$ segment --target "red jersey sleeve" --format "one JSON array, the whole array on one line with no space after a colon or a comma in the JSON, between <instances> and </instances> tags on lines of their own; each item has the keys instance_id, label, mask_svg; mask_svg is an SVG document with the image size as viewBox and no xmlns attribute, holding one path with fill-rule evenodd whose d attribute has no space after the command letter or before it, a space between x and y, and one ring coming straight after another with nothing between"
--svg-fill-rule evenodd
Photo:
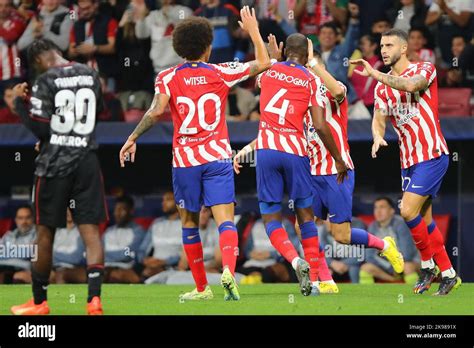
<instances>
[{"instance_id":1,"label":"red jersey sleeve","mask_svg":"<svg viewBox=\"0 0 474 348\"><path fill-rule=\"evenodd\" d=\"M420 62L418 63L417 64L417 68L415 74L416 75L420 75L424 76L427 80L429 85L431 84L436 76L436 69L434 65L432 63L428 62Z\"/></svg>"},{"instance_id":2,"label":"red jersey sleeve","mask_svg":"<svg viewBox=\"0 0 474 348\"><path fill-rule=\"evenodd\" d=\"M155 94L164 94L170 97L171 96L169 87L168 85L173 75L173 70L169 69L164 71L163 71L158 74L155 80Z\"/></svg>"},{"instance_id":3,"label":"red jersey sleeve","mask_svg":"<svg viewBox=\"0 0 474 348\"><path fill-rule=\"evenodd\" d=\"M322 90L322 84L321 80L317 79L312 79L309 84L311 92L310 100L309 102L309 106L319 106L324 109L324 94Z\"/></svg>"},{"instance_id":4,"label":"red jersey sleeve","mask_svg":"<svg viewBox=\"0 0 474 348\"><path fill-rule=\"evenodd\" d=\"M211 66L215 67L219 74L222 79L229 88L249 78L250 74L250 63L231 62L227 62L229 63L214 64Z\"/></svg>"},{"instance_id":5,"label":"red jersey sleeve","mask_svg":"<svg viewBox=\"0 0 474 348\"><path fill-rule=\"evenodd\" d=\"M388 113L388 109L387 98L385 92L385 86L379 82L378 82L375 88L374 93L374 110L380 110L384 113Z\"/></svg>"}]
</instances>

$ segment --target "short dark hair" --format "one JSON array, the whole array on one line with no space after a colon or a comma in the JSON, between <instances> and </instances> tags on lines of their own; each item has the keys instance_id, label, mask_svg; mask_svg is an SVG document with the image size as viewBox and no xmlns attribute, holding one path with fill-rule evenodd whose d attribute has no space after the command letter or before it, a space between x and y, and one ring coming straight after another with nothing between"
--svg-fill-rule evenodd
<instances>
[{"instance_id":1,"label":"short dark hair","mask_svg":"<svg viewBox=\"0 0 474 348\"><path fill-rule=\"evenodd\" d=\"M391 208L395 209L395 204L393 200L390 197L386 196L382 196L377 198L376 198L374 202L374 203L380 201L386 201L389 205Z\"/></svg>"},{"instance_id":2,"label":"short dark hair","mask_svg":"<svg viewBox=\"0 0 474 348\"><path fill-rule=\"evenodd\" d=\"M466 45L468 42L468 38L467 40L466 36L460 34L456 34L452 37L451 42L455 39L457 38L461 38L464 42Z\"/></svg>"},{"instance_id":3,"label":"short dark hair","mask_svg":"<svg viewBox=\"0 0 474 348\"><path fill-rule=\"evenodd\" d=\"M45 52L53 50L58 52L59 53L61 52L57 45L55 43L48 39L37 39L39 40L34 40L30 45L27 50L27 58L30 64L30 66L32 66L38 56Z\"/></svg>"},{"instance_id":4,"label":"short dark hair","mask_svg":"<svg viewBox=\"0 0 474 348\"><path fill-rule=\"evenodd\" d=\"M372 25L374 25L376 23L382 22L386 22L390 24L391 24L390 20L384 15L377 17L376 19L372 21Z\"/></svg>"},{"instance_id":5,"label":"short dark hair","mask_svg":"<svg viewBox=\"0 0 474 348\"><path fill-rule=\"evenodd\" d=\"M387 36L395 36L402 40L406 42L408 42L408 35L404 30L394 28L382 33L382 37Z\"/></svg>"},{"instance_id":6,"label":"short dark hair","mask_svg":"<svg viewBox=\"0 0 474 348\"><path fill-rule=\"evenodd\" d=\"M288 57L291 54L303 57L307 57L308 51L308 42L306 37L302 34L298 33L295 33L288 36L285 43L285 52Z\"/></svg>"},{"instance_id":7,"label":"short dark hair","mask_svg":"<svg viewBox=\"0 0 474 348\"><path fill-rule=\"evenodd\" d=\"M116 200L116 204L117 204L121 203L126 205L130 210L134 209L134 201L132 197L127 195L125 195L118 197Z\"/></svg>"},{"instance_id":8,"label":"short dark hair","mask_svg":"<svg viewBox=\"0 0 474 348\"><path fill-rule=\"evenodd\" d=\"M29 210L31 214L33 214L33 210L31 205L29 204L22 204L17 207L15 215L17 214L20 209L27 209Z\"/></svg>"},{"instance_id":9,"label":"short dark hair","mask_svg":"<svg viewBox=\"0 0 474 348\"><path fill-rule=\"evenodd\" d=\"M180 57L190 60L196 60L201 57L212 43L213 39L213 29L209 20L202 17L191 17L181 21L176 27L173 32L173 48Z\"/></svg>"},{"instance_id":10,"label":"short dark hair","mask_svg":"<svg viewBox=\"0 0 474 348\"><path fill-rule=\"evenodd\" d=\"M324 28L328 28L332 30L336 36L338 34L338 30L339 26L334 22L326 22L319 27L319 31L320 31Z\"/></svg>"}]
</instances>

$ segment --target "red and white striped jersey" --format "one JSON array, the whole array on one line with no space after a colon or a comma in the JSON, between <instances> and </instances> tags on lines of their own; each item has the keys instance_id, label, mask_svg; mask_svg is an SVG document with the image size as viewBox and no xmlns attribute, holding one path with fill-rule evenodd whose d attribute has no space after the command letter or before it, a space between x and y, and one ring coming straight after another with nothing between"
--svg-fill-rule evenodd
<instances>
[{"instance_id":1,"label":"red and white striped jersey","mask_svg":"<svg viewBox=\"0 0 474 348\"><path fill-rule=\"evenodd\" d=\"M250 67L248 63L233 62L221 64L214 64L187 62L160 72L156 78L155 89L156 94L165 94L170 97L170 108L174 127L173 144L173 167L188 167L200 165L218 160L230 158L232 154L225 117L225 108L230 87L248 78L250 74Z\"/></svg>"},{"instance_id":2,"label":"red and white striped jersey","mask_svg":"<svg viewBox=\"0 0 474 348\"><path fill-rule=\"evenodd\" d=\"M19 54L16 43L22 34L26 26L25 22L21 18L16 11L10 11L9 17L0 25L0 80L6 80L21 76L21 70Z\"/></svg>"},{"instance_id":3,"label":"red and white striped jersey","mask_svg":"<svg viewBox=\"0 0 474 348\"><path fill-rule=\"evenodd\" d=\"M261 115L256 149L270 149L302 156L307 156L307 144L304 132L304 118L310 106L315 105L323 106L322 97L317 94L321 81L317 76L301 65L288 61L275 64L268 70L261 75L260 80L261 91L260 100L260 109Z\"/></svg>"},{"instance_id":4,"label":"red and white striped jersey","mask_svg":"<svg viewBox=\"0 0 474 348\"><path fill-rule=\"evenodd\" d=\"M354 166L350 154L350 150L348 142L347 130L348 118L348 104L346 96L347 90L344 84L338 83L343 87L345 96L343 100L338 103L324 84L320 85L320 93L323 97L325 108L325 118L331 131L332 135L344 161L349 168L353 170ZM310 159L311 171L312 175L332 175L338 173L335 165L335 161L327 149L314 129L310 113L308 112L305 119L305 125L308 144L308 155Z\"/></svg>"},{"instance_id":5,"label":"red and white striped jersey","mask_svg":"<svg viewBox=\"0 0 474 348\"><path fill-rule=\"evenodd\" d=\"M446 142L442 133L438 116L438 92L436 70L433 64L428 62L419 62L411 64L400 76L408 78L417 75L423 75L428 81L428 86L425 90L414 93L396 90L379 82L376 86L375 91L375 110L381 110L389 116L392 124L399 138L401 165L403 169L409 168L415 164L436 158L444 154L450 154Z\"/></svg>"}]
</instances>

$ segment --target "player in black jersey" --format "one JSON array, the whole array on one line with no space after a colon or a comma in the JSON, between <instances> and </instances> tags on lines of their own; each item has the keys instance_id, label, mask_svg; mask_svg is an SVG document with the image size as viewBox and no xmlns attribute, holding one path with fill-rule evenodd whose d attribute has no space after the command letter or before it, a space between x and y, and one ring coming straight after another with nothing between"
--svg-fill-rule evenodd
<instances>
[{"instance_id":1,"label":"player in black jersey","mask_svg":"<svg viewBox=\"0 0 474 348\"><path fill-rule=\"evenodd\" d=\"M32 199L37 227L37 261L32 263L32 275L33 299L22 305L11 307L12 314L23 315L48 314L47 293L48 281L52 266L52 251L55 228L66 226L66 212L68 205L86 246L88 285L88 296L87 313L94 315L103 314L100 296L103 274L104 255L98 225L108 219L100 165L96 154L97 146L95 139L96 116L101 110L103 103L98 73L85 65L65 60L52 41L41 39L32 43L28 50L28 58L40 74L31 88L31 98L27 101L28 87L26 83L15 86L15 107L24 125L31 130L40 141L40 150L36 160L35 180Z\"/></svg>"}]
</instances>

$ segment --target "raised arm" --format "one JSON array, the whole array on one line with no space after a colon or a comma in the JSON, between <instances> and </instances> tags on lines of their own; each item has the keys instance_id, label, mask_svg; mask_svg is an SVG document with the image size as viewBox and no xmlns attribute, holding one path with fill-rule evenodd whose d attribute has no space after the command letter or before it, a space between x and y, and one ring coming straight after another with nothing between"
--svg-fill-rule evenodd
<instances>
[{"instance_id":1,"label":"raised arm","mask_svg":"<svg viewBox=\"0 0 474 348\"><path fill-rule=\"evenodd\" d=\"M255 54L256 60L249 62L250 66L250 75L255 76L264 71L268 69L271 65L269 56L267 51L266 46L261 36L258 26L258 22L255 13L255 9L250 10L249 6L245 6L240 10L241 17L241 21L239 21L239 24L242 29L248 32L251 39L254 45L255 49Z\"/></svg>"},{"instance_id":2,"label":"raised arm","mask_svg":"<svg viewBox=\"0 0 474 348\"><path fill-rule=\"evenodd\" d=\"M366 61L362 59L358 59L356 60L351 60L350 62L351 64L363 66L365 68L362 70L354 70L354 72L363 76L371 76L378 81L390 87L401 91L405 91L410 93L414 93L423 90L427 88L429 84L427 79L421 75L415 75L411 77L407 77L395 76L388 74L383 73L375 69Z\"/></svg>"},{"instance_id":3,"label":"raised arm","mask_svg":"<svg viewBox=\"0 0 474 348\"><path fill-rule=\"evenodd\" d=\"M338 182L341 183L347 176L347 171L348 169L337 147L330 129L328 125L324 116L324 110L319 106L310 106L309 110L310 110L313 126L324 145L328 150L333 158L334 158L337 171L338 172L337 177Z\"/></svg>"},{"instance_id":4,"label":"raised arm","mask_svg":"<svg viewBox=\"0 0 474 348\"><path fill-rule=\"evenodd\" d=\"M380 109L375 109L374 116L372 122L372 131L373 139L372 154L372 158L377 158L377 152L382 145L383 147L388 146L387 142L384 139L386 127L387 117L384 112Z\"/></svg>"},{"instance_id":5,"label":"raised arm","mask_svg":"<svg viewBox=\"0 0 474 348\"><path fill-rule=\"evenodd\" d=\"M325 85L328 89L333 97L335 98L338 103L340 103L344 100L345 96L345 90L337 80L325 69L323 64L319 64L321 63L314 57L312 40L308 39L308 66L317 76L321 78Z\"/></svg>"},{"instance_id":6,"label":"raised arm","mask_svg":"<svg viewBox=\"0 0 474 348\"><path fill-rule=\"evenodd\" d=\"M136 141L139 137L150 129L159 119L164 113L164 111L169 102L169 98L167 95L159 93L160 94L156 94L150 107L132 133L128 138L126 142L120 151L119 156L121 167L125 167L125 162L129 155L132 163L134 162L136 150Z\"/></svg>"}]
</instances>

